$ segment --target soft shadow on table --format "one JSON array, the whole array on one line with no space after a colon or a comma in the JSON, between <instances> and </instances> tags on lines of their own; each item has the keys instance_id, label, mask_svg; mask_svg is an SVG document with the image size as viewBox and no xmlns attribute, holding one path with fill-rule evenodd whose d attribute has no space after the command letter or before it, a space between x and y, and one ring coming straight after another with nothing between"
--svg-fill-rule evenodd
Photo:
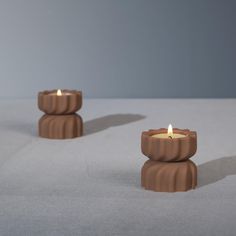
<instances>
[{"instance_id":1,"label":"soft shadow on table","mask_svg":"<svg viewBox=\"0 0 236 236\"><path fill-rule=\"evenodd\" d=\"M230 175L236 175L236 156L233 156L229 157L224 157L204 163L198 166L198 187L202 187L206 185L214 183L221 180Z\"/></svg>"},{"instance_id":2,"label":"soft shadow on table","mask_svg":"<svg viewBox=\"0 0 236 236\"><path fill-rule=\"evenodd\" d=\"M101 117L91 120L85 122L84 125L84 135L88 135L102 131L111 127L124 125L130 123L135 122L141 120L145 118L145 116L138 114L111 114L113 115L109 115Z\"/></svg>"},{"instance_id":3,"label":"soft shadow on table","mask_svg":"<svg viewBox=\"0 0 236 236\"><path fill-rule=\"evenodd\" d=\"M3 124L1 129L6 130L13 131L19 133L33 136L37 136L37 123L28 123L20 121L12 121L10 122L5 123L7 124Z\"/></svg>"}]
</instances>

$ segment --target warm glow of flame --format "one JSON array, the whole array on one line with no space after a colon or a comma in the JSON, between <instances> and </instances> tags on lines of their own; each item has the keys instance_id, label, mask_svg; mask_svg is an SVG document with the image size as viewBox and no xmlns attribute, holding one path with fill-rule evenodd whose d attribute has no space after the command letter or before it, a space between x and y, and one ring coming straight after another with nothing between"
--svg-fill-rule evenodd
<instances>
[{"instance_id":1,"label":"warm glow of flame","mask_svg":"<svg viewBox=\"0 0 236 236\"><path fill-rule=\"evenodd\" d=\"M173 129L171 124L169 124L168 129L168 136L173 137Z\"/></svg>"},{"instance_id":2,"label":"warm glow of flame","mask_svg":"<svg viewBox=\"0 0 236 236\"><path fill-rule=\"evenodd\" d=\"M59 88L57 91L57 96L61 96L62 94L61 90Z\"/></svg>"}]
</instances>

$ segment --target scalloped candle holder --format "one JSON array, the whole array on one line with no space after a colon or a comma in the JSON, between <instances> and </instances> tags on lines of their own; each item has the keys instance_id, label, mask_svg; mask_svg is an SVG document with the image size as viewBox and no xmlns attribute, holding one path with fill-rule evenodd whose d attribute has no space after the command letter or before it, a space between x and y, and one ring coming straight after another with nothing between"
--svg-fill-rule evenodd
<instances>
[{"instance_id":1,"label":"scalloped candle holder","mask_svg":"<svg viewBox=\"0 0 236 236\"><path fill-rule=\"evenodd\" d=\"M57 94L57 90L50 90L52 91L47 91L39 92L38 97L38 106L40 110L47 114L56 115L61 115L72 114L76 112L81 108L82 104L82 93L81 91L71 90L62 90L62 95L58 96Z\"/></svg>"},{"instance_id":2,"label":"scalloped candle holder","mask_svg":"<svg viewBox=\"0 0 236 236\"><path fill-rule=\"evenodd\" d=\"M174 138L167 136L167 129L162 128L157 130L151 130L142 132L141 139L141 152L150 159L143 165L141 173L141 185L146 189L161 192L168 192L187 191L196 187L197 183L197 168L193 161L188 160L196 153L197 147L197 134L195 131L191 131L187 129L182 130L180 129L173 128Z\"/></svg>"},{"instance_id":3,"label":"scalloped candle holder","mask_svg":"<svg viewBox=\"0 0 236 236\"><path fill-rule=\"evenodd\" d=\"M82 105L82 92L73 90L62 90L61 95L57 95L57 90L52 90L48 91L39 92L38 97L38 106L40 110L47 113L41 117L39 121L39 125L38 130L40 137L52 139L66 139L78 137L82 136L83 132L83 122L81 117L74 112L78 111Z\"/></svg>"},{"instance_id":4,"label":"scalloped candle holder","mask_svg":"<svg viewBox=\"0 0 236 236\"><path fill-rule=\"evenodd\" d=\"M193 156L196 152L197 148L197 135L195 131L191 131L187 129L182 130L174 128L172 132L184 135L184 137L180 138L175 138L171 139L167 138L159 138L153 137L157 134L167 133L167 129L162 128L157 130L151 130L142 132L141 143L141 149L143 154L152 160L159 161L181 161L186 160Z\"/></svg>"}]
</instances>

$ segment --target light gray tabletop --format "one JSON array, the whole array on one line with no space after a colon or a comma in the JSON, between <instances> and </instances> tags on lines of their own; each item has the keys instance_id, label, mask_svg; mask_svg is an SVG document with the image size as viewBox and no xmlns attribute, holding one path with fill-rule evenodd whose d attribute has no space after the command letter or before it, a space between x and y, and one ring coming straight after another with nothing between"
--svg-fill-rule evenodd
<instances>
[{"instance_id":1,"label":"light gray tabletop","mask_svg":"<svg viewBox=\"0 0 236 236\"><path fill-rule=\"evenodd\" d=\"M37 100L0 100L0 107L1 113L0 120L0 235L34 235L67 235L105 236L110 235L120 236L133 235L169 235L183 236L200 235L235 235L236 225L236 100L132 99L115 99L111 100L99 99L89 99L84 101L83 107L80 113L84 120L85 133L83 137L70 140L50 140L37 137L37 121L43 113L37 110ZM170 122L175 127L196 130L198 134L198 152L192 159L198 166L199 176L197 189L180 193L160 193L143 190L140 186L140 169L147 158L140 153L140 136L142 131L152 128L167 127Z\"/></svg>"}]
</instances>

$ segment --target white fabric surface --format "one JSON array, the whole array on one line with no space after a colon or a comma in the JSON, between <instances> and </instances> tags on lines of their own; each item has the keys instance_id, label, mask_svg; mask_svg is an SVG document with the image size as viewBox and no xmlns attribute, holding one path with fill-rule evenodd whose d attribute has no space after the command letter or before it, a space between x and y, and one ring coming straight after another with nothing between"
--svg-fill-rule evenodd
<instances>
[{"instance_id":1,"label":"white fabric surface","mask_svg":"<svg viewBox=\"0 0 236 236\"><path fill-rule=\"evenodd\" d=\"M37 108L37 100L0 100L1 115L0 120L0 235L57 235L97 235L101 236L112 235L156 235L160 236L165 235L187 236L196 235L235 235L236 227L236 126L235 122L236 112L236 100L152 99L124 99L102 100L90 99L84 101L83 107L79 114L84 118L85 136L69 140L50 140L37 137L37 123L42 113ZM191 159L198 165L199 173L199 184L197 189L182 193L160 193L143 190L140 186L140 169L147 158L140 153L140 140L141 132L150 128L167 127L170 122L175 127L196 130L198 134L198 153Z\"/></svg>"}]
</instances>

